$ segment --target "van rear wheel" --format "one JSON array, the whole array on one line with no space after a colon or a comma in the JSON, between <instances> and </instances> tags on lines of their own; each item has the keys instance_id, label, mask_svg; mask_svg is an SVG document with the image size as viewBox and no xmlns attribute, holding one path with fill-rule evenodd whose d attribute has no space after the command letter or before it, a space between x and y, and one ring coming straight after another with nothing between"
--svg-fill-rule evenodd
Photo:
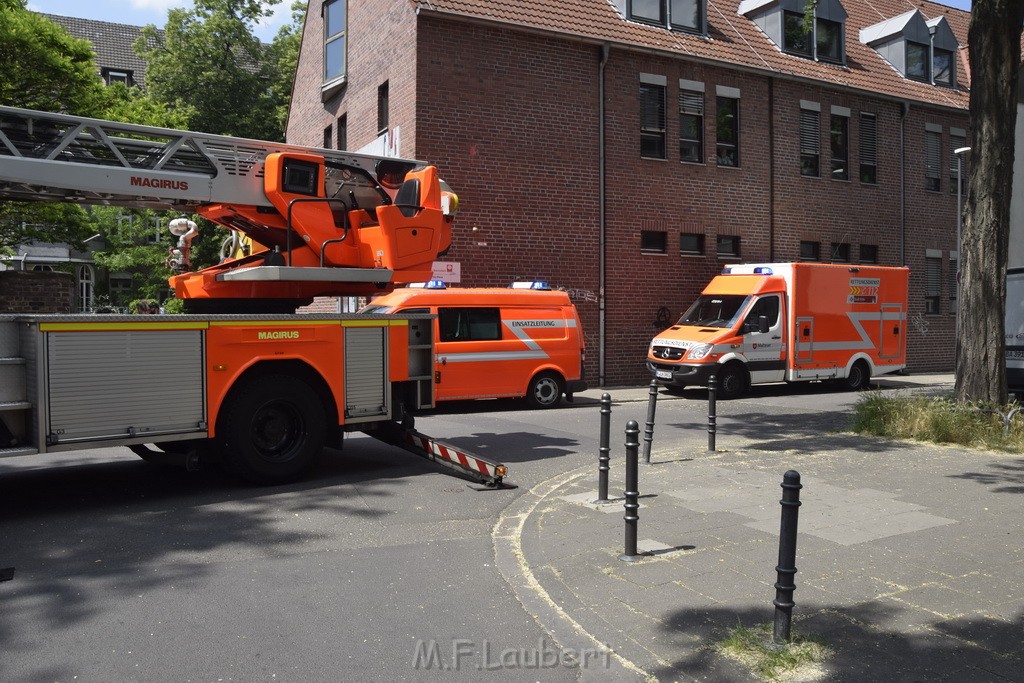
<instances>
[{"instance_id":1,"label":"van rear wheel","mask_svg":"<svg viewBox=\"0 0 1024 683\"><path fill-rule=\"evenodd\" d=\"M552 372L545 372L537 375L531 379L525 398L531 408L550 408L558 405L564 390L564 383L560 376Z\"/></svg>"},{"instance_id":2,"label":"van rear wheel","mask_svg":"<svg viewBox=\"0 0 1024 683\"><path fill-rule=\"evenodd\" d=\"M868 388L870 381L870 372L866 363L862 360L858 360L853 365L845 381L846 388L852 391L859 391Z\"/></svg>"}]
</instances>

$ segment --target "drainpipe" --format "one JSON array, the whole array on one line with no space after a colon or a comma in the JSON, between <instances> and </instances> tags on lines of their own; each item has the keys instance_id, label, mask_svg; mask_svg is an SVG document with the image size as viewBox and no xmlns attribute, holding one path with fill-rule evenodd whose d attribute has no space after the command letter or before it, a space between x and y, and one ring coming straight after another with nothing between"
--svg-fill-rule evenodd
<instances>
[{"instance_id":1,"label":"drainpipe","mask_svg":"<svg viewBox=\"0 0 1024 683\"><path fill-rule=\"evenodd\" d=\"M774 146L774 85L775 79L771 78L768 82L768 110L769 114L768 129L769 171L768 179L769 209L769 262L775 262L775 242L776 208L775 181L776 167L775 162L776 158Z\"/></svg>"},{"instance_id":2,"label":"drainpipe","mask_svg":"<svg viewBox=\"0 0 1024 683\"><path fill-rule=\"evenodd\" d=\"M906 141L905 129L907 117L909 110L909 102L901 102L900 107L900 202L899 237L899 257L901 265L907 266L905 249L906 235L906 180L905 176L906 168Z\"/></svg>"},{"instance_id":3,"label":"drainpipe","mask_svg":"<svg viewBox=\"0 0 1024 683\"><path fill-rule=\"evenodd\" d=\"M605 125L605 68L610 52L610 44L604 43L601 47L601 56L599 68L599 195L599 291L598 295L599 315L599 353L598 386L605 386L606 345L606 218Z\"/></svg>"}]
</instances>

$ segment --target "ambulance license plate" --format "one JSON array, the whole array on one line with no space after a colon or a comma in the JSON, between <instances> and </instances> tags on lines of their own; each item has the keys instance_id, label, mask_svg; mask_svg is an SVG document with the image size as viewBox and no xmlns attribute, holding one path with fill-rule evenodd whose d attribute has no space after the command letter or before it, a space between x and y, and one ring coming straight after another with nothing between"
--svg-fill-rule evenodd
<instances>
[{"instance_id":1,"label":"ambulance license plate","mask_svg":"<svg viewBox=\"0 0 1024 683\"><path fill-rule=\"evenodd\" d=\"M672 379L672 372L665 370L656 370L655 373L656 377L660 379Z\"/></svg>"}]
</instances>

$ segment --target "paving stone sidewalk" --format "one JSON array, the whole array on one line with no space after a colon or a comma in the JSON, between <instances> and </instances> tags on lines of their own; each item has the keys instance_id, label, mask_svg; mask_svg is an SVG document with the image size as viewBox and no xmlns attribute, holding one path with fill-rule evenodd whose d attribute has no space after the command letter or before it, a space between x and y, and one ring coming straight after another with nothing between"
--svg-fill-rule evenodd
<instances>
[{"instance_id":1,"label":"paving stone sidewalk","mask_svg":"<svg viewBox=\"0 0 1024 683\"><path fill-rule=\"evenodd\" d=\"M794 426L790 436L768 440L731 434L713 454L706 451L706 435L692 432L669 443L656 441L651 465L640 464L639 561L623 562L624 532L621 467L613 467L609 504L597 503L597 467L573 471L537 485L508 509L494 532L499 566L525 605L562 646L584 653L605 646L615 653L606 660L590 659L581 680L757 681L744 667L717 654L714 647L732 627L773 622L782 475L791 468L802 476L793 631L822 639L833 652L816 680L957 681L1024 681L1024 551L1021 544L1024 461L1020 456L896 442L841 433L811 438Z\"/></svg>"}]
</instances>

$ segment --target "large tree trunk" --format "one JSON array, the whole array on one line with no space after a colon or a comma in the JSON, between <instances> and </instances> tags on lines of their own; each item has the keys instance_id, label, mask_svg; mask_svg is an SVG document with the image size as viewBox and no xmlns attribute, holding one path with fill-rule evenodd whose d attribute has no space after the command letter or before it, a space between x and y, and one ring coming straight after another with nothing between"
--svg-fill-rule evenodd
<instances>
[{"instance_id":1,"label":"large tree trunk","mask_svg":"<svg viewBox=\"0 0 1024 683\"><path fill-rule=\"evenodd\" d=\"M957 401L981 401L1005 404L1007 400L1004 324L1010 205L1014 156L1014 139L1024 0L974 0L968 36L971 77L970 117L971 131L970 172L961 241L959 246L961 269L959 300L959 322L956 344L957 364L955 395Z\"/></svg>"}]
</instances>

